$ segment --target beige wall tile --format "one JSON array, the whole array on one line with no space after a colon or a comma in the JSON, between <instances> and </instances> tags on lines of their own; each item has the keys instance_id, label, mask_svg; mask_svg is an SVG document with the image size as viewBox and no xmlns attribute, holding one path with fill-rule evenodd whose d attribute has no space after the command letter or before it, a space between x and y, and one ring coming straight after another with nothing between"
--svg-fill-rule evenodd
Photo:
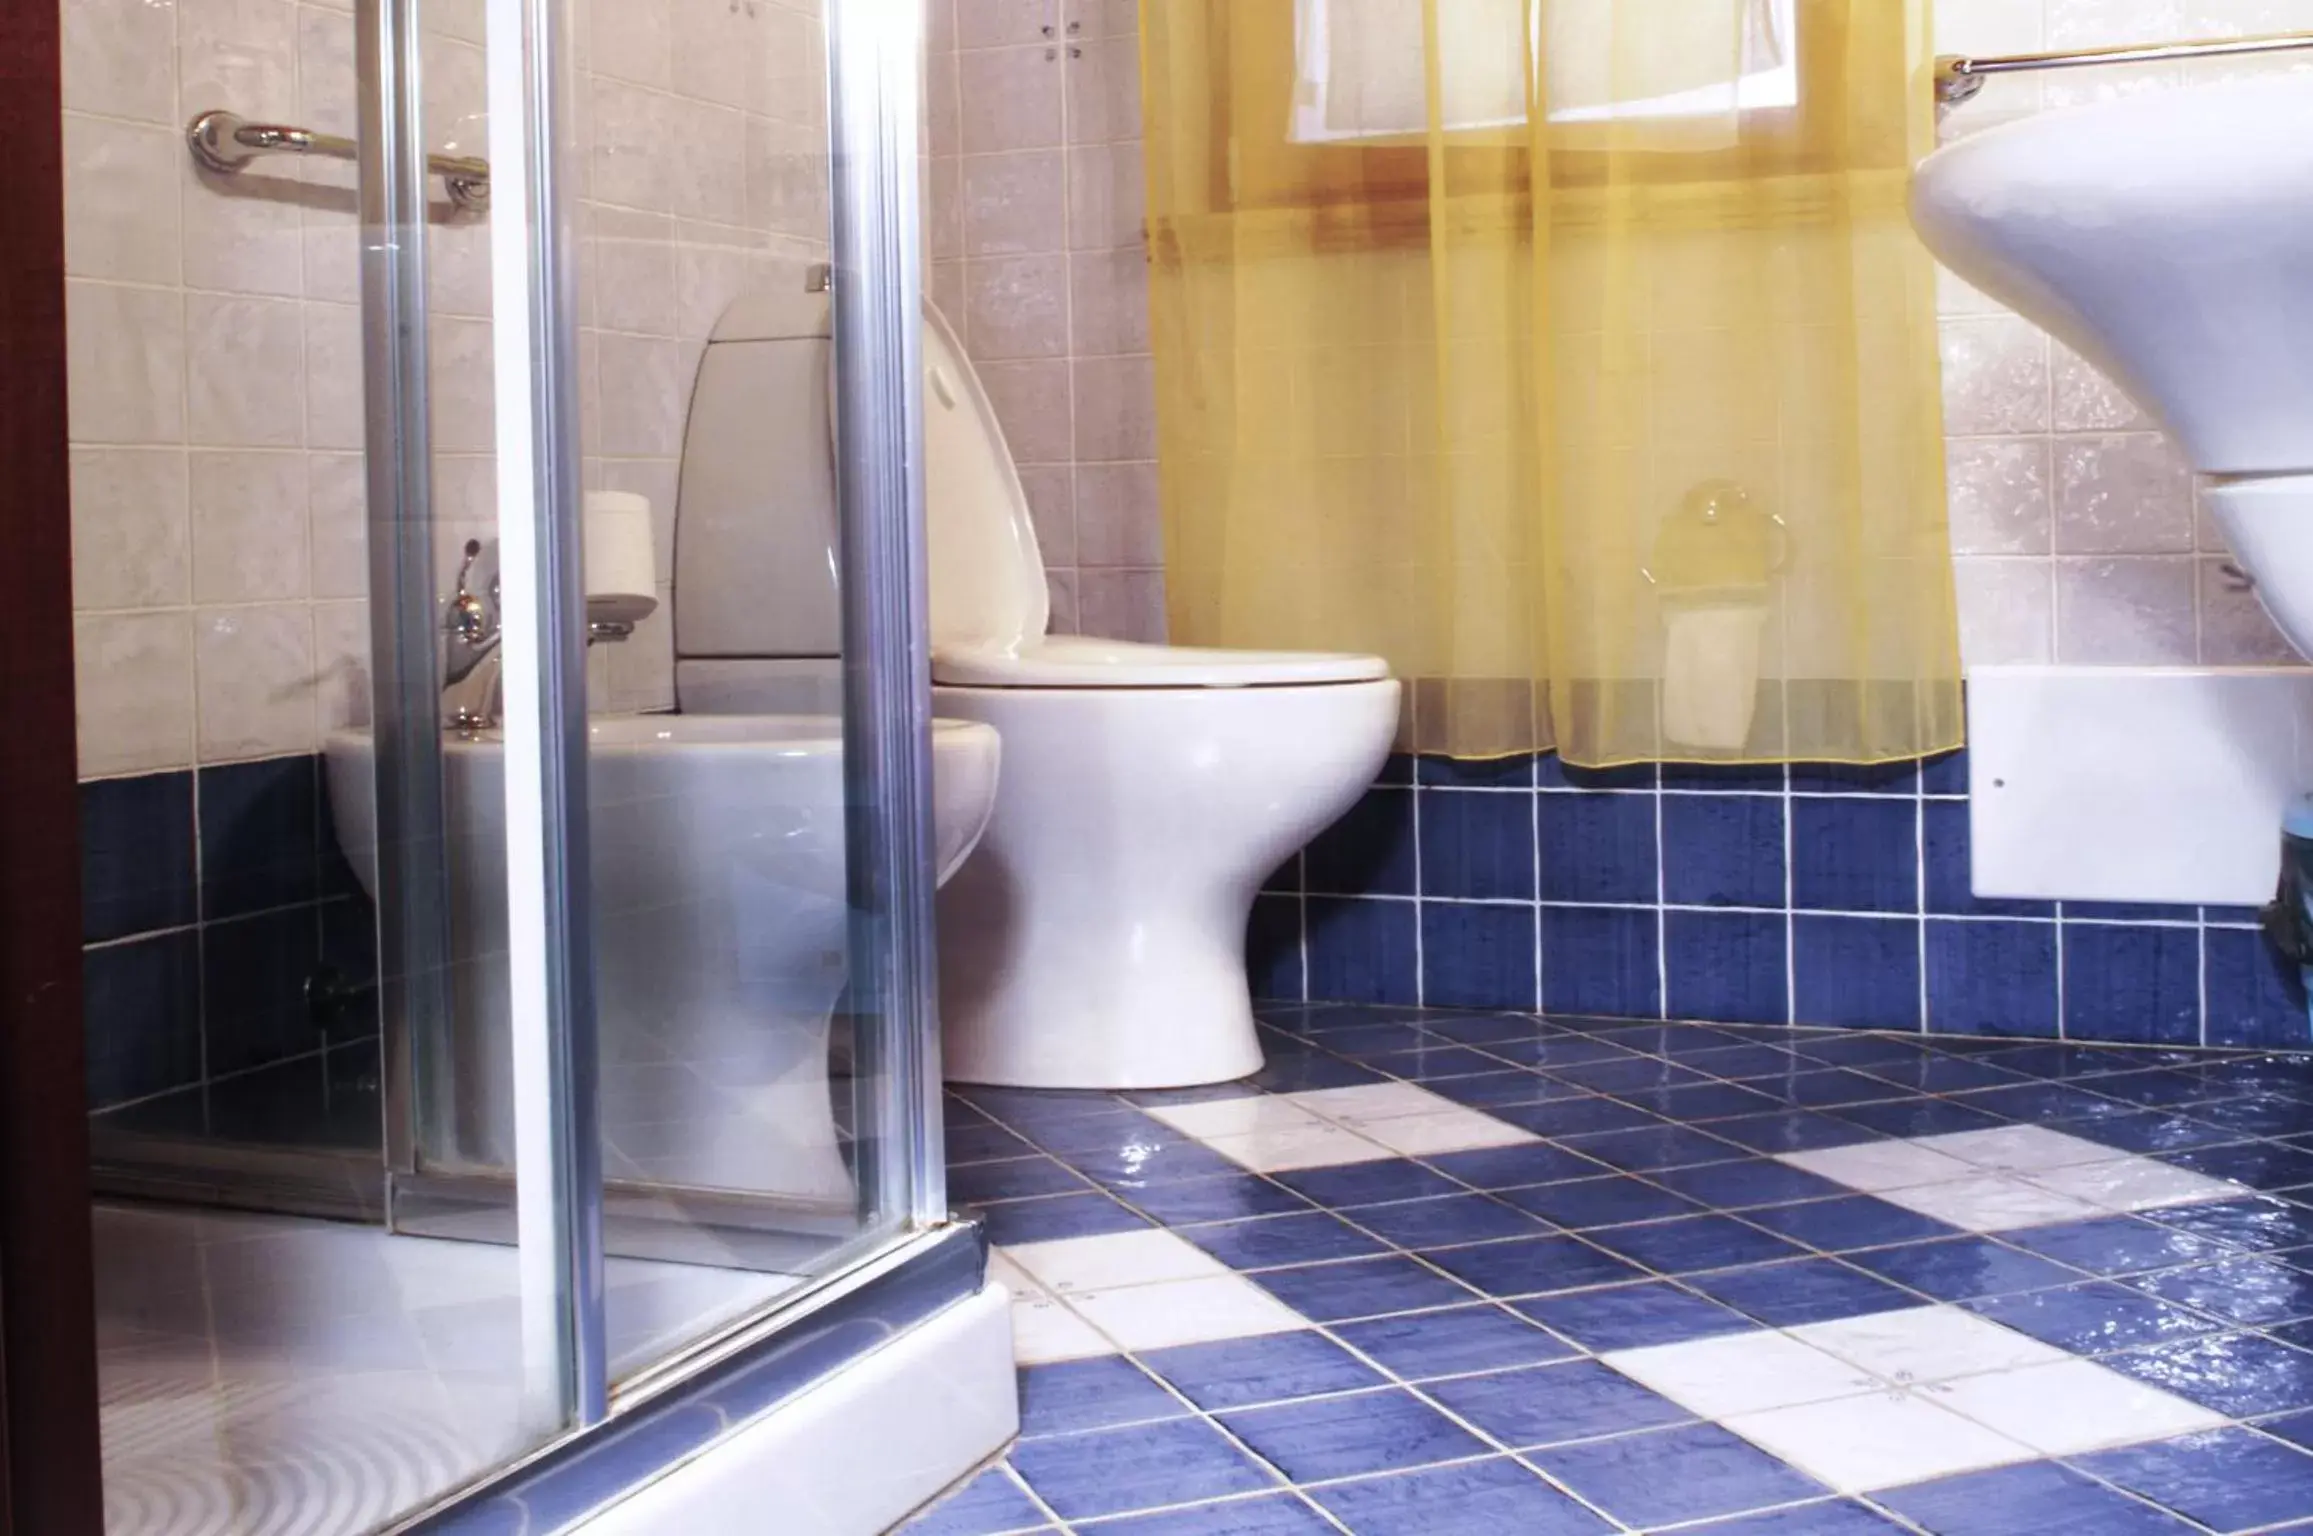
<instances>
[{"instance_id":1,"label":"beige wall tile","mask_svg":"<svg viewBox=\"0 0 2313 1536\"><path fill-rule=\"evenodd\" d=\"M302 446L306 438L304 318L299 303L287 300L225 297L190 292L185 299L189 439L198 446Z\"/></svg>"},{"instance_id":2,"label":"beige wall tile","mask_svg":"<svg viewBox=\"0 0 2313 1536\"><path fill-rule=\"evenodd\" d=\"M83 777L178 768L193 763L193 619L189 611L81 615L74 627L79 769Z\"/></svg>"},{"instance_id":3,"label":"beige wall tile","mask_svg":"<svg viewBox=\"0 0 2313 1536\"><path fill-rule=\"evenodd\" d=\"M67 389L71 436L76 443L151 444L183 442L185 434L185 366L184 297L175 290L130 287L76 280L67 282L68 358Z\"/></svg>"},{"instance_id":4,"label":"beige wall tile","mask_svg":"<svg viewBox=\"0 0 2313 1536\"><path fill-rule=\"evenodd\" d=\"M2053 563L2056 601L2056 661L2060 664L2109 665L2187 665L2197 658L2195 595L2198 583L2197 560L2192 557L2117 557L2113 558L2060 558Z\"/></svg>"},{"instance_id":5,"label":"beige wall tile","mask_svg":"<svg viewBox=\"0 0 2313 1536\"><path fill-rule=\"evenodd\" d=\"M177 12L173 6L152 4L149 0L76 0L61 7L63 100L68 109L134 119L178 129L189 113L179 114L176 59Z\"/></svg>"},{"instance_id":6,"label":"beige wall tile","mask_svg":"<svg viewBox=\"0 0 2313 1536\"><path fill-rule=\"evenodd\" d=\"M210 608L200 613L196 641L197 739L201 762L209 762L313 751L317 745L316 675L312 608L301 602L258 606Z\"/></svg>"},{"instance_id":7,"label":"beige wall tile","mask_svg":"<svg viewBox=\"0 0 2313 1536\"><path fill-rule=\"evenodd\" d=\"M963 50L954 55L958 94L959 153L974 155L1058 147L1063 141L1063 52L1051 44Z\"/></svg>"},{"instance_id":8,"label":"beige wall tile","mask_svg":"<svg viewBox=\"0 0 2313 1536\"><path fill-rule=\"evenodd\" d=\"M62 119L66 223L66 267L75 277L174 285L181 277L183 241L178 224L178 184L189 158L180 132L172 128L114 121L67 113Z\"/></svg>"},{"instance_id":9,"label":"beige wall tile","mask_svg":"<svg viewBox=\"0 0 2313 1536\"><path fill-rule=\"evenodd\" d=\"M186 459L182 449L79 448L71 453L71 480L74 606L81 610L154 608L184 604L191 593Z\"/></svg>"},{"instance_id":10,"label":"beige wall tile","mask_svg":"<svg viewBox=\"0 0 2313 1536\"><path fill-rule=\"evenodd\" d=\"M193 599L198 604L278 603L308 596L310 523L307 458L302 452L253 453L194 450L189 463L193 558Z\"/></svg>"}]
</instances>

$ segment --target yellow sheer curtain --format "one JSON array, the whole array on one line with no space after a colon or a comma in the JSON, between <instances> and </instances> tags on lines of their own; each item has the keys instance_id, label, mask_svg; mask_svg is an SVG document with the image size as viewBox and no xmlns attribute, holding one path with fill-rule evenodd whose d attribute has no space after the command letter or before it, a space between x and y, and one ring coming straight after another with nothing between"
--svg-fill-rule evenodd
<instances>
[{"instance_id":1,"label":"yellow sheer curtain","mask_svg":"<svg viewBox=\"0 0 2313 1536\"><path fill-rule=\"evenodd\" d=\"M1375 651L1411 683L1401 746L1473 758L1554 748L1581 765L1652 759L1881 761L1956 746L1961 736L1959 669L1945 509L1931 266L1904 220L1906 173L1933 138L1926 0L1143 0L1145 124L1170 615L1177 643Z\"/></svg>"}]
</instances>

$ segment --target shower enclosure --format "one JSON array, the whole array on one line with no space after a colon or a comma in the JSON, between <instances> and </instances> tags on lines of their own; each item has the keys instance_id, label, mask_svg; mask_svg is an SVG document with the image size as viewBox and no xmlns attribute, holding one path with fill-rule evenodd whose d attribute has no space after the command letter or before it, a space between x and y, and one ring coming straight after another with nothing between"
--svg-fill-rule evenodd
<instances>
[{"instance_id":1,"label":"shower enclosure","mask_svg":"<svg viewBox=\"0 0 2313 1536\"><path fill-rule=\"evenodd\" d=\"M170 125L178 167L165 270L104 269L111 247L75 246L74 440L88 438L82 392L135 391L88 312L165 297L179 319L181 395L135 451L179 456L190 480L196 715L190 782L200 875L189 926L113 946L178 944L197 977L198 1059L155 1091L113 1095L92 1114L109 1532L557 1530L656 1478L663 1519L689 1483L660 1475L736 1434L766 1435L815 1384L937 1327L983 1292L982 1241L946 1211L931 961L933 739L924 651L920 463L919 6L901 0L353 0L143 7L65 0L67 141L77 69L114 94L144 28L169 85L85 115ZM674 694L671 633L685 415L702 347L723 307L764 284L801 281L832 292L843 602L840 717L687 717ZM845 1490L793 1529L875 1529L994 1447L1011 1415L1007 1357L987 1399L985 1443L905 1450L889 1487ZM263 564L257 504L277 480L303 505L296 603L258 607L234 579ZM219 701L303 686L305 738L232 737ZM279 615L309 664L252 676L233 638ZM68 190L127 236L143 213L101 190L99 158L68 162ZM256 841L266 895L246 898L221 861ZM753 1471L799 1486L821 1467Z\"/></svg>"}]
</instances>

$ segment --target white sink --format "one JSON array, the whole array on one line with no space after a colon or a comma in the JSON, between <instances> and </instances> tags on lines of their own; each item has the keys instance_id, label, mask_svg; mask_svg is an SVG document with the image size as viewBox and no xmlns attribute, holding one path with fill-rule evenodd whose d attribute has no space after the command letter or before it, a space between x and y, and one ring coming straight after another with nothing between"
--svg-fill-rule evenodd
<instances>
[{"instance_id":1,"label":"white sink","mask_svg":"<svg viewBox=\"0 0 2313 1536\"><path fill-rule=\"evenodd\" d=\"M606 1177L740 1191L848 1212L854 1199L829 1101L829 1019L846 977L845 817L839 720L788 716L633 716L590 722L589 794ZM445 741L456 1034L449 1071L453 1146L428 1151L453 1165L510 1167L513 1131L506 937L502 741L495 732ZM977 843L993 805L1000 750L995 731L980 724L940 721L933 726L938 877L943 883ZM373 743L367 731L340 731L326 741L330 796L339 839L366 890L376 895Z\"/></svg>"},{"instance_id":2,"label":"white sink","mask_svg":"<svg viewBox=\"0 0 2313 1536\"><path fill-rule=\"evenodd\" d=\"M2162 421L2194 469L2213 478L2206 504L2275 620L2301 651L2313 654L2313 74L2300 73L2121 98L1985 131L1942 148L1918 167L1910 199L1914 225L1944 264L2084 354Z\"/></svg>"}]
</instances>

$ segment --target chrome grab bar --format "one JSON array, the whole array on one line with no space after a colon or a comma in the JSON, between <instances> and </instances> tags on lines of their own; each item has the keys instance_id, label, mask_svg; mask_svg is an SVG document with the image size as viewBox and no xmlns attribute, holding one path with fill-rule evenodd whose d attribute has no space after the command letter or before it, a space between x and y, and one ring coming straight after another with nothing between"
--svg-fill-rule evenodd
<instances>
[{"instance_id":1,"label":"chrome grab bar","mask_svg":"<svg viewBox=\"0 0 2313 1536\"><path fill-rule=\"evenodd\" d=\"M2235 56L2313 49L2313 31L2151 44L2122 45L1980 58L1960 55L1941 55L1936 61L1936 94L1940 104L1953 107L1974 97L1989 76L2043 69L2061 69L2111 64L2163 62L2197 58Z\"/></svg>"},{"instance_id":2,"label":"chrome grab bar","mask_svg":"<svg viewBox=\"0 0 2313 1536\"><path fill-rule=\"evenodd\" d=\"M185 132L193 157L207 169L224 174L235 174L261 155L283 153L355 161L359 146L350 138L287 125L252 123L229 111L212 109L195 116ZM452 204L462 210L481 213L489 207L491 170L485 159L443 154L428 154L428 170L444 178Z\"/></svg>"}]
</instances>

